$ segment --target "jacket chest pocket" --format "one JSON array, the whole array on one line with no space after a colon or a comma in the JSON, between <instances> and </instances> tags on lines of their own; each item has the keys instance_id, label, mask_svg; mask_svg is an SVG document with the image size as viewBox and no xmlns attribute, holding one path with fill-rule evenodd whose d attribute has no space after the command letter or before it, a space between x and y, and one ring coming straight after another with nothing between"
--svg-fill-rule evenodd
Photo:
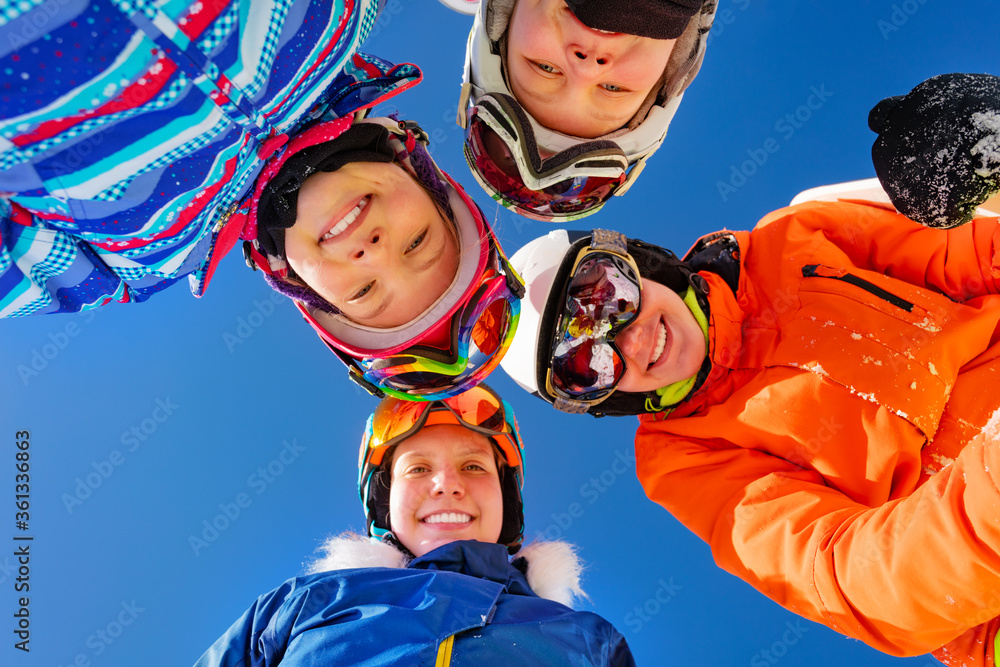
<instances>
[{"instance_id":1,"label":"jacket chest pocket","mask_svg":"<svg viewBox=\"0 0 1000 667\"><path fill-rule=\"evenodd\" d=\"M855 286L872 297L901 309L909 313L913 312L915 305L905 299L843 269L834 269L820 265L807 265L802 268L802 274L804 278L824 278L838 281Z\"/></svg>"},{"instance_id":2,"label":"jacket chest pocket","mask_svg":"<svg viewBox=\"0 0 1000 667\"><path fill-rule=\"evenodd\" d=\"M830 316L839 312L836 322L860 332L869 329L882 319L878 314L912 325L929 332L938 331L941 318L947 319L947 307L954 304L947 297L900 281L867 272L863 275L843 269L814 264L801 267L802 281L800 285L800 295L805 315L820 319L825 312Z\"/></svg>"},{"instance_id":3,"label":"jacket chest pocket","mask_svg":"<svg viewBox=\"0 0 1000 667\"><path fill-rule=\"evenodd\" d=\"M949 330L945 324L960 315L961 305L934 291L871 271L836 268L817 264L802 266L798 292L799 308L783 327L783 335L774 356L776 363L803 368L824 376L848 389L852 393L883 406L912 423L924 434L935 433L957 370L948 342Z\"/></svg>"}]
</instances>

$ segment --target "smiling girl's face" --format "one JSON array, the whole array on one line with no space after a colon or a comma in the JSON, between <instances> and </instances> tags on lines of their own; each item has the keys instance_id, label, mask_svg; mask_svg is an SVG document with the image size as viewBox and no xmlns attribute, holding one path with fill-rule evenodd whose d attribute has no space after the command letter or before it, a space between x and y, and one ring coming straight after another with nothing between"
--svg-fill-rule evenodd
<instances>
[{"instance_id":1,"label":"smiling girl's face","mask_svg":"<svg viewBox=\"0 0 1000 667\"><path fill-rule=\"evenodd\" d=\"M544 127L576 137L591 138L606 134L622 127L630 120L664 72L676 40L659 40L619 33L610 33L589 28L579 21L562 0L518 0L510 21L506 63L511 91L525 110Z\"/></svg>"},{"instance_id":2,"label":"smiling girl's face","mask_svg":"<svg viewBox=\"0 0 1000 667\"><path fill-rule=\"evenodd\" d=\"M459 249L452 226L427 193L403 168L393 163L351 162L332 172L320 172L309 177L299 191L296 223L284 233L287 263L307 285L356 323L375 328L390 328L410 322L436 302L452 282L458 267Z\"/></svg>"},{"instance_id":3,"label":"smiling girl's face","mask_svg":"<svg viewBox=\"0 0 1000 667\"><path fill-rule=\"evenodd\" d=\"M394 536L415 555L420 556L439 546L458 540L473 540L495 543L499 539L503 522L503 498L493 446L489 438L459 425L434 425L426 427L397 446L392 459L392 480L390 488L390 521Z\"/></svg>"}]
</instances>

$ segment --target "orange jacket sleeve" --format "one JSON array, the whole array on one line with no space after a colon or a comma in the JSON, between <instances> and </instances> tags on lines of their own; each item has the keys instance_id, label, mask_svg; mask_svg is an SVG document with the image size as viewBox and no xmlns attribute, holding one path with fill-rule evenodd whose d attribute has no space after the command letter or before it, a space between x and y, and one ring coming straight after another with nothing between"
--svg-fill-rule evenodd
<instances>
[{"instance_id":1,"label":"orange jacket sleeve","mask_svg":"<svg viewBox=\"0 0 1000 667\"><path fill-rule=\"evenodd\" d=\"M843 251L853 265L876 270L914 285L929 287L961 302L979 295L1000 293L1000 225L995 217L978 218L967 224L950 230L932 229L907 220L888 206L872 203L813 202L807 205L775 211L760 221L754 231L755 236L764 233L767 226L773 225L776 234L789 233L782 222L787 224L789 229L807 227L806 233L817 231ZM851 215L846 214L845 205L852 208Z\"/></svg>"},{"instance_id":2,"label":"orange jacket sleeve","mask_svg":"<svg viewBox=\"0 0 1000 667\"><path fill-rule=\"evenodd\" d=\"M863 506L825 483L822 475L761 451L732 446L718 440L683 439L669 433L670 421L643 420L637 435L637 471L647 493L710 545L717 564L789 609L893 655L918 655L937 649L970 628L997 616L1000 586L1000 439L967 445L952 465L909 494L875 507Z\"/></svg>"}]
</instances>

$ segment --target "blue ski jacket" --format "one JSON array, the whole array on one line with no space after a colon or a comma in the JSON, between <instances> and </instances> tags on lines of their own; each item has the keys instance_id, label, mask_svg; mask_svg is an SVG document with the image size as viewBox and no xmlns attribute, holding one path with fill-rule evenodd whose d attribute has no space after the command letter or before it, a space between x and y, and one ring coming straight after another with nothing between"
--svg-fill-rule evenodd
<instances>
[{"instance_id":1,"label":"blue ski jacket","mask_svg":"<svg viewBox=\"0 0 1000 667\"><path fill-rule=\"evenodd\" d=\"M380 0L20 0L0 11L0 317L81 311L109 303L139 301L188 275L193 294L201 296L219 259L239 240L235 212L267 160L279 154L289 137L315 121L335 118L366 108L417 83L422 75L414 65L395 65L356 51L376 20Z\"/></svg>"},{"instance_id":2,"label":"blue ski jacket","mask_svg":"<svg viewBox=\"0 0 1000 667\"><path fill-rule=\"evenodd\" d=\"M575 611L557 602L540 598L531 590L522 571L510 563L504 545L459 540L440 547L410 562L405 568L371 568L336 570L288 580L262 597L196 662L196 667L339 665L476 665L510 664L548 666L635 665L623 636L613 626L595 613Z\"/></svg>"}]
</instances>

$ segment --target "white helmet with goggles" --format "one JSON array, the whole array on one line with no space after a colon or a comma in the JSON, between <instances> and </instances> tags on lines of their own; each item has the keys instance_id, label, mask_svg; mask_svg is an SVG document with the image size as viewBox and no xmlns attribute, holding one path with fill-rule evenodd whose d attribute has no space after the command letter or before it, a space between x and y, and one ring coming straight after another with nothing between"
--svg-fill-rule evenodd
<instances>
[{"instance_id":1,"label":"white helmet with goggles","mask_svg":"<svg viewBox=\"0 0 1000 667\"><path fill-rule=\"evenodd\" d=\"M706 0L679 37L662 78L628 126L603 138L581 139L543 127L512 96L504 67L506 36L515 0L482 0L468 40L463 84L458 107L457 123L466 130L465 157L477 181L492 198L514 212L533 219L560 222L581 218L598 211L611 196L624 194L640 174L647 158L661 146L684 91L700 69L718 0Z\"/></svg>"},{"instance_id":2,"label":"white helmet with goggles","mask_svg":"<svg viewBox=\"0 0 1000 667\"><path fill-rule=\"evenodd\" d=\"M383 118L329 121L310 128L291 141L283 154L268 164L255 186L243 248L250 267L263 269L271 286L294 299L297 307L327 346L348 366L350 378L378 397L389 395L410 400L437 400L458 394L481 381L496 367L511 341L517 325L522 284L509 265L496 238L477 206L455 182L436 166L425 149L426 135L415 123ZM383 161L392 160L421 182L452 221L460 250L458 267L450 286L425 311L403 325L385 329L370 327L353 321L300 281L292 281L283 246L283 231L294 223L296 190L315 169L311 164L297 165L301 173L290 177L282 171L292 156L345 136L353 130L352 155L360 154ZM322 157L336 170L336 153Z\"/></svg>"},{"instance_id":3,"label":"white helmet with goggles","mask_svg":"<svg viewBox=\"0 0 1000 667\"><path fill-rule=\"evenodd\" d=\"M513 412L509 404L487 385L481 384L460 395L439 401L427 402L411 402L388 397L382 400L367 421L359 453L359 495L366 513L369 536L391 540L391 518L389 514L389 495L391 483L391 461L385 458L391 449L428 426L443 424L458 425L490 438L498 456L504 465L498 465L503 502L503 520L498 542L507 546L510 553L516 553L523 539L523 446Z\"/></svg>"},{"instance_id":4,"label":"white helmet with goggles","mask_svg":"<svg viewBox=\"0 0 1000 667\"><path fill-rule=\"evenodd\" d=\"M615 390L625 371L625 361L615 345L615 338L640 314L642 280L653 280L683 295L691 289L701 311L707 312L706 281L670 251L609 230L586 232L558 230L530 242L513 255L512 264L525 281L526 292L522 302L520 326L511 348L500 365L521 387L565 412L615 416L666 410L658 392L630 393ZM707 360L691 388L699 385L710 366Z\"/></svg>"}]
</instances>

